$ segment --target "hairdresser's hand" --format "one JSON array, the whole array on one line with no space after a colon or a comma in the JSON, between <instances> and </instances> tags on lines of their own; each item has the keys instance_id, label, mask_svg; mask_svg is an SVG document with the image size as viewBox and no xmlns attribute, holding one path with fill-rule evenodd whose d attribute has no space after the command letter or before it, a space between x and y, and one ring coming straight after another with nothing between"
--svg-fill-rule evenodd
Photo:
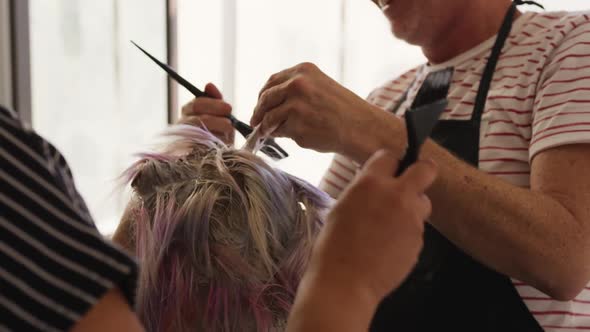
<instances>
[{"instance_id":1,"label":"hairdresser's hand","mask_svg":"<svg viewBox=\"0 0 590 332\"><path fill-rule=\"evenodd\" d=\"M205 92L213 98L204 97L196 98L182 107L182 115L179 123L195 125L201 127L205 127L215 135L227 144L233 144L235 135L234 129L228 117L231 113L232 109L231 105L223 101L221 93L214 84L210 83L205 86Z\"/></svg>"},{"instance_id":2,"label":"hairdresser's hand","mask_svg":"<svg viewBox=\"0 0 590 332\"><path fill-rule=\"evenodd\" d=\"M393 151L401 157L406 144L403 123L396 117L368 103L326 75L313 64L304 63L271 76L261 92L251 123L254 126L262 123L262 131L271 132L273 136L293 138L300 146L324 152L336 152L352 158L362 163L378 149L385 147Z\"/></svg>"}]
</instances>

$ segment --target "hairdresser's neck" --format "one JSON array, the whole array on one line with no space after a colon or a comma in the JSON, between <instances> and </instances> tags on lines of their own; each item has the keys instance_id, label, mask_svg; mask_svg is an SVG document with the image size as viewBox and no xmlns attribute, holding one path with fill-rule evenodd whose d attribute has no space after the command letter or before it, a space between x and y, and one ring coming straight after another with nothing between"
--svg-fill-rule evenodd
<instances>
[{"instance_id":1,"label":"hairdresser's neck","mask_svg":"<svg viewBox=\"0 0 590 332\"><path fill-rule=\"evenodd\" d=\"M487 1L476 1L466 2L462 11L458 12L448 20L446 25L439 29L440 33L428 43L422 46L423 53L431 64L438 64L449 60L471 49L497 34L511 1L510 0L494 1ZM520 16L520 12L517 12L515 19Z\"/></svg>"}]
</instances>

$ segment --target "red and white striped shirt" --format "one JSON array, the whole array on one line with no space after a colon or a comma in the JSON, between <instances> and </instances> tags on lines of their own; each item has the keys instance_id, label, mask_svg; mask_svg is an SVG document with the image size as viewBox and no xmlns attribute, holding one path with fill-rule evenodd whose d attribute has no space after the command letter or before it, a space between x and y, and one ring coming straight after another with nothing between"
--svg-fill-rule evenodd
<instances>
[{"instance_id":1,"label":"red and white striped shirt","mask_svg":"<svg viewBox=\"0 0 590 332\"><path fill-rule=\"evenodd\" d=\"M531 160L539 153L550 148L571 144L590 143L590 13L577 13L558 12L554 13L525 13L515 21L512 31L500 57L482 119L480 140L479 169L517 186L529 188ZM413 100L426 75L430 72L449 67L456 68L449 94L449 107L440 119L469 120L471 116L478 88L495 36L463 54L447 62L436 65L423 65L376 89L368 96L368 102L390 111L400 99L405 91L409 89L408 99L401 105L398 115L403 115ZM521 282L514 280L514 285L533 315L546 331L590 330L590 285L572 301L560 302ZM345 157L336 155L321 184L321 188L336 198L352 179L357 171L357 165Z\"/></svg>"}]
</instances>

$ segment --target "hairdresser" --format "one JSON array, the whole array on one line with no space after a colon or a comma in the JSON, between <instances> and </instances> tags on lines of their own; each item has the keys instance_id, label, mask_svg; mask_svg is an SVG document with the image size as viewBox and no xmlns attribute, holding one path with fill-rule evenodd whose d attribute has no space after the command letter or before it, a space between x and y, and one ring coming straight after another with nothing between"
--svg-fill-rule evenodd
<instances>
[{"instance_id":1,"label":"hairdresser","mask_svg":"<svg viewBox=\"0 0 590 332\"><path fill-rule=\"evenodd\" d=\"M555 331L562 329L590 327L590 292L586 287L590 277L590 177L587 172L590 167L590 20L585 13L523 13L517 10L522 1L498 0L386 0L376 3L390 23L395 36L422 48L428 63L386 83L363 100L324 74L313 64L305 63L272 75L262 90L251 122L275 136L292 138L303 147L337 154L322 184L322 188L337 198L372 152L383 148L394 152L398 160L403 157L407 142L403 115L412 105L417 92L428 74L451 68L453 75L447 97L449 104L430 140L425 143L421 157L433 159L439 167L439 177L428 192L433 204L433 213L425 228L424 249L417 267L400 287L383 301L373 320L372 330L429 331ZM230 113L231 106L216 99L198 99L184 107L184 121L195 123L203 121L228 140L232 140L231 124L222 117ZM221 99L219 92L210 84L207 89Z\"/></svg>"}]
</instances>

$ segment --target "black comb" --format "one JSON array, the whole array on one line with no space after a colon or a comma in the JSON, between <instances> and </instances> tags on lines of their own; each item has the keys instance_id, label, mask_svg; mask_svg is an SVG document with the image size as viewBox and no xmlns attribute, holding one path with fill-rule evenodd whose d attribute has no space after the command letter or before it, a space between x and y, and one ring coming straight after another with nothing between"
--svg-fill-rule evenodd
<instances>
[{"instance_id":1,"label":"black comb","mask_svg":"<svg viewBox=\"0 0 590 332\"><path fill-rule=\"evenodd\" d=\"M204 92L197 88L181 76L173 69L168 65L160 61L142 48L134 42L132 40L131 43L147 56L166 72L170 77L193 94L196 98L203 97L210 97ZM288 157L288 153L279 146L271 137L265 140L260 151L264 153L273 159L280 160ZM245 123L239 120L230 114L229 118L234 128L246 139L253 132L253 128Z\"/></svg>"},{"instance_id":2,"label":"black comb","mask_svg":"<svg viewBox=\"0 0 590 332\"><path fill-rule=\"evenodd\" d=\"M410 108L404 115L406 124L408 145L405 156L400 163L396 176L400 175L410 166L418 160L420 149L425 140L429 137L448 104L447 96L450 86L453 73L453 68L448 68L440 71L429 73L417 94Z\"/></svg>"}]
</instances>

